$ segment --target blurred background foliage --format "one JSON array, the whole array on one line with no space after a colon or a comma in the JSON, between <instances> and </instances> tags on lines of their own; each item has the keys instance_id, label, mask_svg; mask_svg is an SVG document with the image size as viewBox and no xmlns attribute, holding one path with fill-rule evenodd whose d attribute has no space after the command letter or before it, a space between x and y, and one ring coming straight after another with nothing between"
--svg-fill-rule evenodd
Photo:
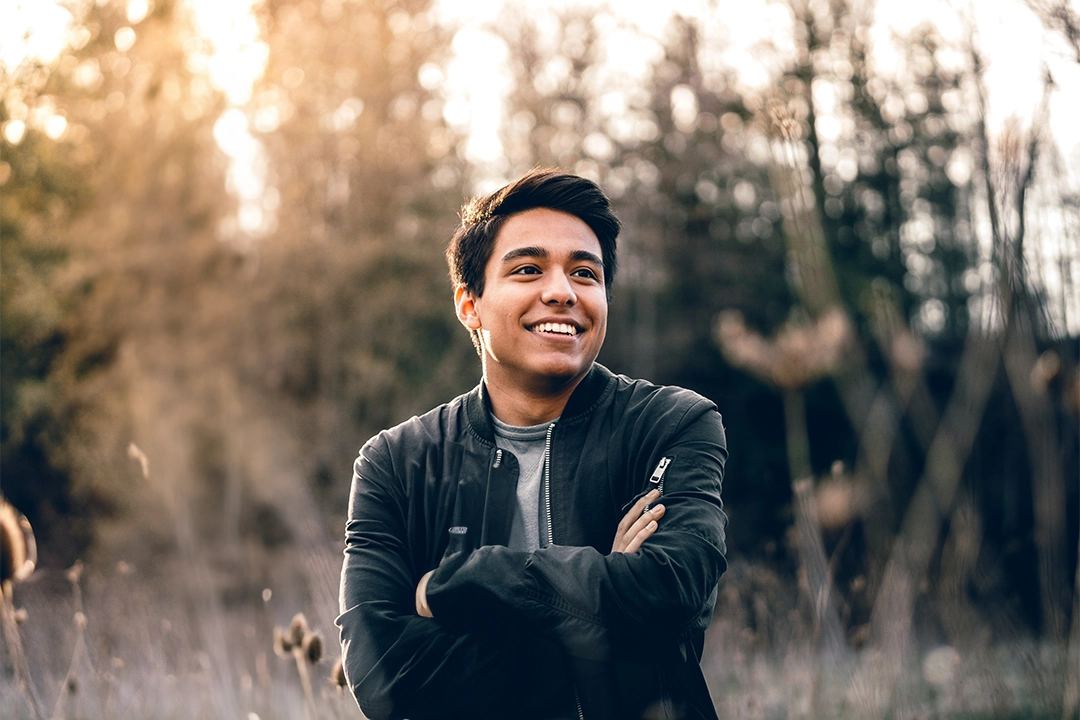
<instances>
[{"instance_id":1,"label":"blurred background foliage","mask_svg":"<svg viewBox=\"0 0 1080 720\"><path fill-rule=\"evenodd\" d=\"M880 70L871 60L871 10L855 0L784 0L794 28L768 87L750 92L710 46L709 15L671 18L642 77L619 75L605 39L635 31L612 10L573 7L541 13L509 3L489 29L504 42L509 86L499 128L505 157L496 174L470 161L462 126L447 121L445 76L456 28L440 26L427 0L268 0L254 8L269 59L243 111L262 149L267 221L254 236L237 229L238 204L214 127L231 103L190 58L200 42L185 4L160 0L136 23L123 2L75 3L73 43L56 61L0 69L0 273L0 455L3 493L37 532L40 570L24 591L40 603L71 593L61 571L82 559L88 593L115 614L117 584L191 618L187 648L207 667L232 667L214 682L262 683L267 668L236 661L235 632L257 658L269 625L302 609L330 630L352 458L369 435L473 387L480 365L453 312L442 252L465 196L542 164L592 176L609 192L625 225L608 340L600 360L618 372L693 388L715 400L725 416L731 455L725 484L732 559L710 641L731 657L783 657L788 651L860 653L865 665L837 686L886 688L859 707L913 708L895 677L914 649L948 646L969 664L990 648L1024 639L1073 650L1031 661L1044 686L1017 706L1049 717L1076 711L1078 492L1080 197L1048 129L1047 104L1001 131L987 129L984 57L973 34L957 42L924 25L900 41L898 66ZM38 687L64 698L64 670L45 656L70 657L69 636L35 629L24 630ZM1075 7L1031 0L1053 44L1080 58ZM806 701L776 700L797 715L831 716L822 678L812 672ZM713 692L735 715L754 715L733 699L762 689L758 675L736 693ZM717 649L710 678L730 689L725 662ZM229 696L206 712L231 713L242 700ZM177 673L164 652L146 666Z\"/></svg>"}]
</instances>

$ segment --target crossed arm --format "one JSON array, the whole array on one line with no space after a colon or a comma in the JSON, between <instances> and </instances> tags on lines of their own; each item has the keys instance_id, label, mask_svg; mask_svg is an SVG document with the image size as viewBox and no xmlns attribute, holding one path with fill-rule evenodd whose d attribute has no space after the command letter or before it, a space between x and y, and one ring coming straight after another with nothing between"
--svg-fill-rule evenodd
<instances>
[{"instance_id":1,"label":"crossed arm","mask_svg":"<svg viewBox=\"0 0 1080 720\"><path fill-rule=\"evenodd\" d=\"M405 557L404 532L399 513L356 516L350 508L346 565L342 580L342 614L336 621L342 631L343 655L349 685L364 712L374 719L455 715L482 718L505 711L521 700L517 684L526 673L520 659L530 641L524 637L509 641L505 632L517 632L503 627L499 635L454 632L431 620L425 597L416 614L403 613L406 599L392 589L404 590L408 574L404 563L384 563L385 555ZM659 495L652 492L637 502L619 524L613 543L613 552L633 553L656 531L665 509L658 504L647 514L643 509ZM352 502L361 507L394 502L379 482L366 482ZM425 587L431 572L425 574L420 587Z\"/></svg>"},{"instance_id":2,"label":"crossed arm","mask_svg":"<svg viewBox=\"0 0 1080 720\"><path fill-rule=\"evenodd\" d=\"M576 657L604 659L616 643L640 636L641 628L657 628L674 641L683 629L698 623L723 568L723 517L719 496L724 461L723 432L718 416L703 419L664 450L677 458L668 473L663 505L644 512L656 495L641 497L619 523L608 555L589 547L553 546L528 554L490 545L450 558L417 584L407 523L409 501L385 470L391 463L380 441L368 445L358 461L347 527L339 624L348 684L367 715L373 718L440 716L444 714L485 717L489 710L514 706L520 699L515 686L526 675L530 643L552 641Z\"/></svg>"},{"instance_id":3,"label":"crossed arm","mask_svg":"<svg viewBox=\"0 0 1080 720\"><path fill-rule=\"evenodd\" d=\"M658 528L658 522L665 512L665 506L659 504L646 511L647 506L659 498L660 492L654 489L638 500L625 515L618 525L612 547L612 553L633 553L640 549L642 545ZM433 615L427 602L426 591L428 582L434 570L424 573L417 586L415 596L416 613L421 617L432 618Z\"/></svg>"}]
</instances>

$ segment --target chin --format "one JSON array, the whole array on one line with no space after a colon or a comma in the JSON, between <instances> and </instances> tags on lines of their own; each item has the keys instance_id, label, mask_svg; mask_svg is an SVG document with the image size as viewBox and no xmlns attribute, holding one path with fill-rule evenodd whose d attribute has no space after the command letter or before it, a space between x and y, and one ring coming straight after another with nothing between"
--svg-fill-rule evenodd
<instances>
[{"instance_id":1,"label":"chin","mask_svg":"<svg viewBox=\"0 0 1080 720\"><path fill-rule=\"evenodd\" d=\"M537 374L545 377L554 382L563 382L571 380L586 373L593 363L591 362L555 362L545 365L539 369Z\"/></svg>"}]
</instances>

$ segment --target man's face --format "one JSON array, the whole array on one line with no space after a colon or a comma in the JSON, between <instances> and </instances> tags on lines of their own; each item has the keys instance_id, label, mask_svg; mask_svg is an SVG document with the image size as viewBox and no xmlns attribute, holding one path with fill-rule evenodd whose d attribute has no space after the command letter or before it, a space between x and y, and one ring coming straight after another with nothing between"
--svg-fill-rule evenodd
<instances>
[{"instance_id":1,"label":"man's face","mask_svg":"<svg viewBox=\"0 0 1080 720\"><path fill-rule=\"evenodd\" d=\"M477 297L460 287L455 295L459 318L468 328L479 331L484 358L485 380L492 387L516 387L539 393L556 391L586 375L598 354L606 335L607 301L600 244L594 232L577 216L545 208L535 208L509 217L501 227L486 267L483 297Z\"/></svg>"}]
</instances>

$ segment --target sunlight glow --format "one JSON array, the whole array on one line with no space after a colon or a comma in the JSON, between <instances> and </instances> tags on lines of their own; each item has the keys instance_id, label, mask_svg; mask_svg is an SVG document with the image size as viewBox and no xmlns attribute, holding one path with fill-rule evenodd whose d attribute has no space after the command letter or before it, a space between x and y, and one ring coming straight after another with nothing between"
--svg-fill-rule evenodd
<instances>
[{"instance_id":1,"label":"sunlight glow","mask_svg":"<svg viewBox=\"0 0 1080 720\"><path fill-rule=\"evenodd\" d=\"M250 99L253 83L263 74L270 50L260 37L258 25L251 11L254 0L187 0L192 7L196 27L201 36L210 43L210 50L206 60L208 73L213 84L224 91L232 105L242 105Z\"/></svg>"},{"instance_id":2,"label":"sunlight glow","mask_svg":"<svg viewBox=\"0 0 1080 720\"><path fill-rule=\"evenodd\" d=\"M258 25L252 12L253 0L188 0L197 31L209 46L205 55L190 58L188 63L202 64L214 86L223 91L230 104L214 126L214 136L219 146L230 159L227 175L227 186L239 201L237 217L229 220L222 234L233 239L258 237L271 231L275 218L270 198L275 194L267 186L267 171L265 150L252 134L247 116L239 109L251 99L254 84L265 70L270 48L261 38ZM255 119L260 128L276 125L277 119L264 115ZM129 2L143 2L147 0L129 0Z\"/></svg>"},{"instance_id":3,"label":"sunlight glow","mask_svg":"<svg viewBox=\"0 0 1080 720\"><path fill-rule=\"evenodd\" d=\"M497 175L507 165L501 141L503 99L511 87L505 43L489 29L505 7L518 5L543 24L545 13L577 7L607 9L615 15L599 16L598 26L608 58L600 104L611 112L615 136L648 137L649 128L627 111L626 80L641 77L660 55L659 39L673 13L704 17L701 68L706 77L731 69L740 92L766 89L779 69L791 40L790 11L781 3L764 0L622 0L614 4L587 0L530 0L527 5L511 0L435 0L434 17L458 28L448 67L424 66L420 80L429 89L441 88L446 99L444 115L453 128L467 133L467 159ZM1017 117L1026 125L1040 103L1043 71L1051 71L1057 87L1050 98L1050 128L1065 157L1071 183L1080 182L1080 69L1068 61L1064 47L1042 51L1048 35L1022 3L994 0L960 6L947 0L880 0L874 4L875 22L871 38L874 62L885 71L901 62L896 37L929 23L948 41L960 41L973 26L984 55L989 96L989 126L993 136ZM255 0L185 0L201 40L188 48L191 70L206 72L212 84L224 92L230 105L216 134L231 162L230 183L244 203L253 203L265 189L265 169L246 121L240 125L237 110L250 100L253 84L266 68L269 50L251 10ZM72 42L71 13L55 0L8 0L0 12L0 63L11 69L30 56L54 63L65 44ZM131 25L115 32L114 43L122 53L137 41L138 26L153 9L153 0L127 0L127 17ZM38 126L56 138L64 134L66 120L12 117L3 128L4 139L15 145L29 126ZM272 130L280 119L260 110L252 120L261 131ZM950 178L970 177L970 163L950 161ZM589 154L600 158L607 152L595 138L589 142ZM681 123L688 124L689 105L682 103ZM246 228L257 214L248 209ZM836 165L849 175L851 167Z\"/></svg>"},{"instance_id":4,"label":"sunlight glow","mask_svg":"<svg viewBox=\"0 0 1080 720\"><path fill-rule=\"evenodd\" d=\"M13 68L28 57L37 57L46 63L56 59L68 40L72 16L70 12L57 3L40 0L16 0L6 3L0 15L0 61L6 68Z\"/></svg>"}]
</instances>

